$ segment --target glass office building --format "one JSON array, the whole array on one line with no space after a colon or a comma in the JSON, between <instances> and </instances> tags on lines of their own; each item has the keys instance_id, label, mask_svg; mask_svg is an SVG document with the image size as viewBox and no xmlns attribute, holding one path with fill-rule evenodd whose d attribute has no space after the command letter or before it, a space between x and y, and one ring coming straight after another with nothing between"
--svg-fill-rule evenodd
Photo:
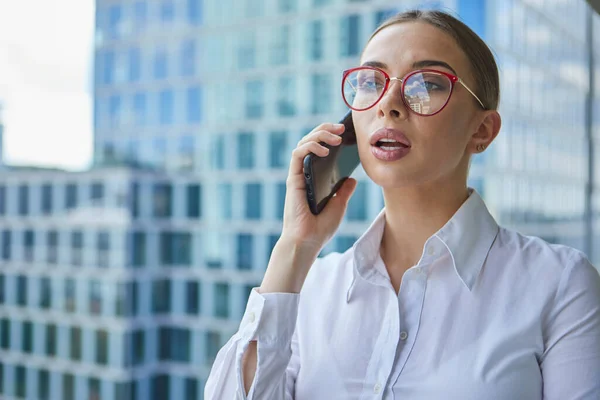
<instances>
[{"instance_id":1,"label":"glass office building","mask_svg":"<svg viewBox=\"0 0 600 400\"><path fill-rule=\"evenodd\" d=\"M501 71L503 131L491 147L473 160L470 184L482 194L496 218L506 226L586 250L586 206L598 220L600 196L587 201L589 133L595 138L593 151L600 150L600 78L595 79L596 90L589 100L590 71L600 70L600 18L595 14L593 43L588 36L588 8L584 0L454 0L432 2L377 0L97 0L94 94L95 102L95 169L77 174L55 171L10 170L0 178L0 398L136 400L201 399L206 378L218 349L236 331L251 288L259 284L281 228L288 160L298 140L320 122L339 120L346 108L338 92L342 70L356 65L364 42L379 23L396 11L417 6L454 10L487 41L496 53ZM359 183L339 232L323 252L346 250L383 207L381 191L358 169ZM591 178L600 183L600 165L596 158ZM595 111L591 119L585 114L589 103ZM590 67L590 48L597 52Z\"/></svg>"}]
</instances>

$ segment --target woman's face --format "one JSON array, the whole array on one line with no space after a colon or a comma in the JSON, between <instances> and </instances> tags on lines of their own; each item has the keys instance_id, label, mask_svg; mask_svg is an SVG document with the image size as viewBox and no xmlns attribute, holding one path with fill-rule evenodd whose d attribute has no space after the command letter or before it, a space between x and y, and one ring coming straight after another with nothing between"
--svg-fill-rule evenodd
<instances>
[{"instance_id":1,"label":"woman's face","mask_svg":"<svg viewBox=\"0 0 600 400\"><path fill-rule=\"evenodd\" d=\"M363 167L370 178L384 189L445 182L466 180L470 154L474 152L478 142L472 138L484 119L485 112L469 92L457 82L447 106L440 112L432 116L420 116L409 111L404 104L400 94L401 82L391 81L387 91L379 102L369 110L352 113L357 134L359 153ZM419 62L428 61L427 68L447 72L462 78L469 88L476 90L469 63L465 55L452 38L442 31L426 23L418 22L405 22L392 25L377 33L367 45L361 58L361 64L368 62L378 62L390 77L401 77L418 68ZM404 157L393 161L380 160L372 152L371 137L381 128L390 128L401 131L410 142L410 149ZM438 61L446 64L452 68L442 65L433 65L430 61Z\"/></svg>"}]
</instances>

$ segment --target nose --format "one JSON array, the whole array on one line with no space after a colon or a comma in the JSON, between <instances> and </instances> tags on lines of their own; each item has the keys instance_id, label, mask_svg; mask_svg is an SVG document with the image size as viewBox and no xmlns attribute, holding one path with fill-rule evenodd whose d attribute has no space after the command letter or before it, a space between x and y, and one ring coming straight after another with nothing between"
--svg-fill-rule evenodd
<instances>
[{"instance_id":1,"label":"nose","mask_svg":"<svg viewBox=\"0 0 600 400\"><path fill-rule=\"evenodd\" d=\"M394 119L406 119L409 114L403 101L402 88L402 82L401 78L391 77L386 91L378 104L378 115L380 118L384 118L388 116Z\"/></svg>"}]
</instances>

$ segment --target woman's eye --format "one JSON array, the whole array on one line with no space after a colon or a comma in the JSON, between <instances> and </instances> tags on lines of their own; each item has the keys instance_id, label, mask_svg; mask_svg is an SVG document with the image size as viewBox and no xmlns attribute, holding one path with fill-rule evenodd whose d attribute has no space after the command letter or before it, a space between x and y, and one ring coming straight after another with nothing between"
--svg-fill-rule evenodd
<instances>
[{"instance_id":1,"label":"woman's eye","mask_svg":"<svg viewBox=\"0 0 600 400\"><path fill-rule=\"evenodd\" d=\"M445 88L440 84L436 82L432 81L424 81L423 84L427 91L432 91L445 90Z\"/></svg>"},{"instance_id":2,"label":"woman's eye","mask_svg":"<svg viewBox=\"0 0 600 400\"><path fill-rule=\"evenodd\" d=\"M360 79L359 82L359 88L366 90L376 90L381 89L384 85L376 80L377 79L370 78L366 78L364 79Z\"/></svg>"}]
</instances>

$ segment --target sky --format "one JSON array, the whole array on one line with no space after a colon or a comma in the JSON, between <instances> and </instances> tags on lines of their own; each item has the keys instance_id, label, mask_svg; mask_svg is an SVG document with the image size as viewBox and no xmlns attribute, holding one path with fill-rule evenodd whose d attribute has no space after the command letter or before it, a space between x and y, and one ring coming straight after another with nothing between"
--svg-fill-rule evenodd
<instances>
[{"instance_id":1,"label":"sky","mask_svg":"<svg viewBox=\"0 0 600 400\"><path fill-rule=\"evenodd\" d=\"M94 22L94 0L0 0L0 101L3 107L2 117L5 128L3 152L5 163L15 165L34 165L64 168L70 170L84 170L91 163L93 142L92 135L92 77Z\"/></svg>"}]
</instances>

